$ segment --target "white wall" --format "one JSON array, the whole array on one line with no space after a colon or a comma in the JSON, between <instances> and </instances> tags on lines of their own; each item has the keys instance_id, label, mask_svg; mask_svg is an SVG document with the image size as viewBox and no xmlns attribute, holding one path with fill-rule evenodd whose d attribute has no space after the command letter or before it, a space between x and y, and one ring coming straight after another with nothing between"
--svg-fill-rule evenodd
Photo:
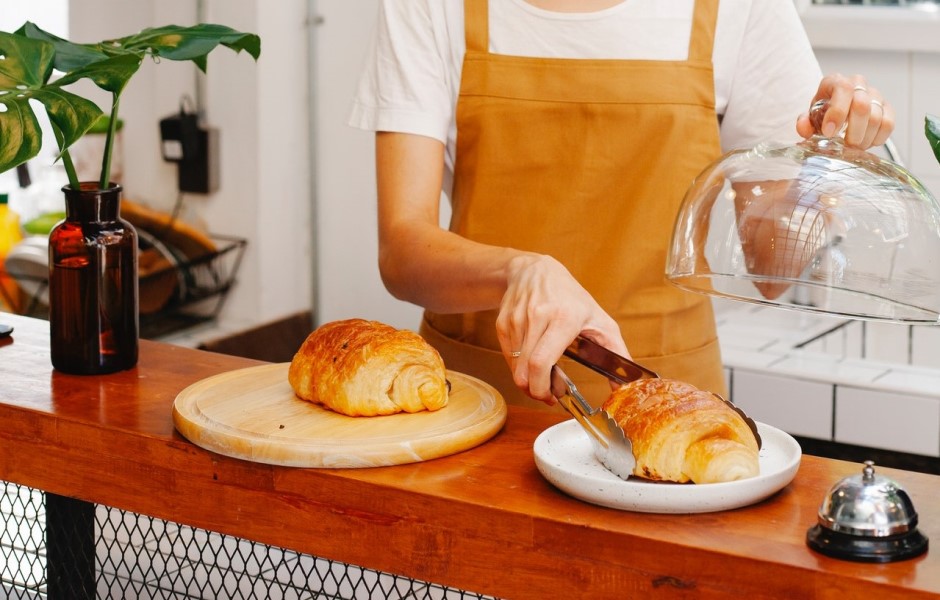
<instances>
[{"instance_id":1,"label":"white wall","mask_svg":"<svg viewBox=\"0 0 940 600\"><path fill-rule=\"evenodd\" d=\"M32 21L42 29L61 36L67 33L69 11L67 0L32 0L28 2L5 2L0 17L0 30L7 31L14 31L27 21Z\"/></svg>"},{"instance_id":2,"label":"white wall","mask_svg":"<svg viewBox=\"0 0 940 600\"><path fill-rule=\"evenodd\" d=\"M317 14L323 20L317 29L317 49L315 53L317 154L317 222L318 290L315 316L320 323L342 318L357 317L376 319L401 328L417 328L421 312L416 306L396 300L385 289L379 277L377 263L377 232L373 134L351 128L346 123L351 101L373 32L378 0L337 1L321 0L317 5Z\"/></svg>"},{"instance_id":3,"label":"white wall","mask_svg":"<svg viewBox=\"0 0 940 600\"><path fill-rule=\"evenodd\" d=\"M176 166L161 160L158 127L160 118L178 112L183 94L195 98L201 88L206 125L218 129L220 138L220 188L215 194L185 194L184 219L203 224L212 232L248 238L248 249L239 274L239 281L223 311L223 321L246 326L311 308L313 293L312 223L309 86L307 1L303 0L280 0L275 4L249 0L205 0L203 19L262 36L262 55L257 64L246 54L219 48L208 59L208 74L203 77L192 63L145 62L122 96L121 115L125 122L125 195L169 212L176 200ZM196 0L155 0L128 2L121 0L71 0L71 37L76 41L93 41L132 33L149 26L171 24L189 25L198 21ZM197 77L204 78L197 88Z\"/></svg>"}]
</instances>

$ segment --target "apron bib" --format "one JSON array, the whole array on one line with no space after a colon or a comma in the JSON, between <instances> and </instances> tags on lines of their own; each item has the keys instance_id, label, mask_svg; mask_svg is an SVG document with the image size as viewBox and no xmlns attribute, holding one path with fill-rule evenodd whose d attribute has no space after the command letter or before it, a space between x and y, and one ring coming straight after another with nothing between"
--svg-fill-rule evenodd
<instances>
[{"instance_id":1,"label":"apron bib","mask_svg":"<svg viewBox=\"0 0 940 600\"><path fill-rule=\"evenodd\" d=\"M560 261L618 323L632 357L664 377L677 378L720 394L726 389L709 297L680 291L664 279L666 255L679 205L693 178L720 153L711 58L718 0L696 0L688 60L678 61L533 58L491 54L488 50L488 0L465 0L467 46L457 107L457 142L450 230L477 242L551 255ZM440 351L447 367L479 378L495 386L509 403L543 408L547 406L526 396L513 384L510 370L499 349L494 311L459 314L425 313L420 332ZM563 357L560 364L590 400L600 403L611 393L607 380Z\"/></svg>"}]
</instances>

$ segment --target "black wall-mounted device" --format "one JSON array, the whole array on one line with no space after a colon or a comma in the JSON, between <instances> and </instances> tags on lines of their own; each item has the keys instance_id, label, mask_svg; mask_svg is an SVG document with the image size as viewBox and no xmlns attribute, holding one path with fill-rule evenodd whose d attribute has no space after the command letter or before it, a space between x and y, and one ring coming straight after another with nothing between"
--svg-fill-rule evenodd
<instances>
[{"instance_id":1,"label":"black wall-mounted device","mask_svg":"<svg viewBox=\"0 0 940 600\"><path fill-rule=\"evenodd\" d=\"M188 113L181 107L180 113L161 119L160 127L163 160L178 163L178 191L207 194L218 190L218 130L202 126L196 113Z\"/></svg>"}]
</instances>

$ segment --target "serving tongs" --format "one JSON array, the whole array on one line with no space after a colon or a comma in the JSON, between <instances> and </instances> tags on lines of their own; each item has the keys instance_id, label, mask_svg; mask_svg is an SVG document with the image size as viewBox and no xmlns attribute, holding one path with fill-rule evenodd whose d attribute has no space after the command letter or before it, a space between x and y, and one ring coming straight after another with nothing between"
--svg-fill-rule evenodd
<instances>
[{"instance_id":1,"label":"serving tongs","mask_svg":"<svg viewBox=\"0 0 940 600\"><path fill-rule=\"evenodd\" d=\"M618 383L625 384L642 378L660 378L657 373L631 360L621 356L594 342L589 339L579 335L569 346L564 353L568 357ZM754 435L758 448L762 448L762 441L756 423L739 407L715 392L708 392L723 402L740 415Z\"/></svg>"},{"instance_id":2,"label":"serving tongs","mask_svg":"<svg viewBox=\"0 0 940 600\"><path fill-rule=\"evenodd\" d=\"M632 443L619 424L602 408L595 408L587 402L559 366L555 365L552 370L552 392L562 406L568 410L588 433L594 446L596 456L609 470L623 479L629 478L636 464L632 449ZM617 383L624 384L644 378L660 378L656 372L617 354L584 337L579 335L563 353L568 357ZM717 393L711 393L742 417L752 432L760 449L762 442L756 424L744 411Z\"/></svg>"},{"instance_id":3,"label":"serving tongs","mask_svg":"<svg viewBox=\"0 0 940 600\"><path fill-rule=\"evenodd\" d=\"M631 442L617 422L603 408L595 408L588 403L562 369L556 364L551 369L551 391L560 404L569 412L588 434L594 448L595 455L606 468L622 479L629 479L636 465Z\"/></svg>"}]
</instances>

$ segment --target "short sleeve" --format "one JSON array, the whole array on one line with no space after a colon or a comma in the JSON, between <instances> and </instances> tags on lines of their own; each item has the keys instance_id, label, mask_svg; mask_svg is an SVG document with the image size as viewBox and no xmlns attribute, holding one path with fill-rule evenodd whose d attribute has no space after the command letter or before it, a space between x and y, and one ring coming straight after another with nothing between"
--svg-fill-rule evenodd
<instances>
[{"instance_id":1,"label":"short sleeve","mask_svg":"<svg viewBox=\"0 0 940 600\"><path fill-rule=\"evenodd\" d=\"M780 0L754 0L751 4L746 26L742 38L721 128L722 147L726 150L752 147L762 142L793 143L799 139L796 129L796 122L799 115L808 109L822 76L819 65L793 2Z\"/></svg>"},{"instance_id":2,"label":"short sleeve","mask_svg":"<svg viewBox=\"0 0 940 600\"><path fill-rule=\"evenodd\" d=\"M409 133L431 137L446 143L454 111L452 95L449 84L451 78L446 67L448 47L441 32L443 13L439 7L440 0L381 0L375 35L353 101L348 122L351 126L367 130Z\"/></svg>"}]
</instances>

